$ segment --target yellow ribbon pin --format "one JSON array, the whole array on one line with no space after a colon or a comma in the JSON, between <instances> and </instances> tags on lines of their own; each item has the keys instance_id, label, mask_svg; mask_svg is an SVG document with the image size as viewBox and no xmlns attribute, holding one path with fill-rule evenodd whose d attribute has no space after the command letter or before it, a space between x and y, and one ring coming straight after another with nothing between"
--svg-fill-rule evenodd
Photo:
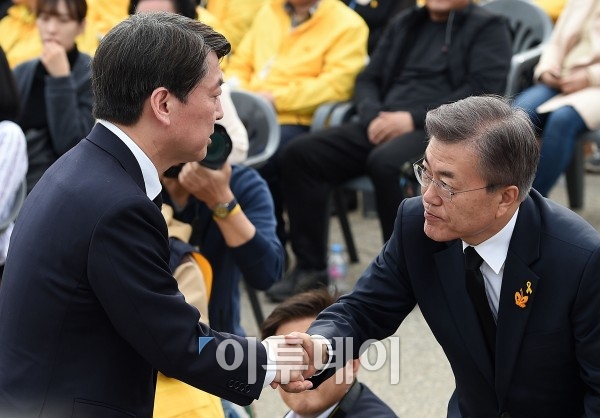
<instances>
[{"instance_id":1,"label":"yellow ribbon pin","mask_svg":"<svg viewBox=\"0 0 600 418\"><path fill-rule=\"evenodd\" d=\"M527 281L526 284L527 287L526 292L528 294L532 294L531 282L529 281Z\"/></svg>"}]
</instances>

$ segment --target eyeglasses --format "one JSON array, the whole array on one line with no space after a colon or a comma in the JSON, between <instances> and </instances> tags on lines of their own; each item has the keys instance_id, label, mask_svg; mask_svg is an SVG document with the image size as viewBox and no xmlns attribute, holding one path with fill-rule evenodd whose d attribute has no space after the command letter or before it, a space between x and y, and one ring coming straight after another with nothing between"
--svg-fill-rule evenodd
<instances>
[{"instance_id":1,"label":"eyeglasses","mask_svg":"<svg viewBox=\"0 0 600 418\"><path fill-rule=\"evenodd\" d=\"M429 174L427 170L422 164L423 158L413 164L414 172L417 180L422 187L425 188L429 187L432 182L437 187L438 193L440 196L448 201L452 201L453 196L457 194L467 193L468 192L486 189L491 187L495 187L495 185L490 185L478 188L460 191L455 191L449 186L443 182L436 180Z\"/></svg>"}]
</instances>

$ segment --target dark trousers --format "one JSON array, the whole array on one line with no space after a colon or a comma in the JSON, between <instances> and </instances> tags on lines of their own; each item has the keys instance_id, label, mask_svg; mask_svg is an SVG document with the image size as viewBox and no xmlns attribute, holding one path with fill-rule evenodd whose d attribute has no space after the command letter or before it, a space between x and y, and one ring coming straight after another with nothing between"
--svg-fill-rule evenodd
<instances>
[{"instance_id":1,"label":"dark trousers","mask_svg":"<svg viewBox=\"0 0 600 418\"><path fill-rule=\"evenodd\" d=\"M281 244L285 247L287 240L287 235L285 222L283 215L285 208L280 175L279 162L282 151L286 148L290 141L299 135L307 133L311 127L303 125L280 125L280 141L278 149L272 157L262 166L257 170L267 183L273 199L275 215L277 226L276 232Z\"/></svg>"},{"instance_id":2,"label":"dark trousers","mask_svg":"<svg viewBox=\"0 0 600 418\"><path fill-rule=\"evenodd\" d=\"M343 125L296 137L282 152L279 160L282 177L282 190L288 213L290 228L290 240L299 267L307 269L322 269L326 267L329 188L357 176L365 174L369 175L375 187L377 209L384 242L391 236L398 206L404 197L400 184L401 168L404 163L423 153L426 146L426 136L424 130L417 130L374 147L368 140L365 129L360 123L349 123Z\"/></svg>"}]
</instances>

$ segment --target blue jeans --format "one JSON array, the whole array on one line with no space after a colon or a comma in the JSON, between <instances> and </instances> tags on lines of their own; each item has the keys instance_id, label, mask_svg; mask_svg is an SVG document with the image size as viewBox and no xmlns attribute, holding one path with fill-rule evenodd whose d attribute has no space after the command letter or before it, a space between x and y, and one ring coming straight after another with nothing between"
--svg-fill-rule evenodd
<instances>
[{"instance_id":1,"label":"blue jeans","mask_svg":"<svg viewBox=\"0 0 600 418\"><path fill-rule=\"evenodd\" d=\"M516 97L513 103L513 107L519 107L525 110L536 127L541 133L541 154L533 187L546 197L562 173L567 169L573 154L575 143L579 135L587 129L582 118L572 106L563 106L550 113L538 114L535 108L561 92L542 84L537 84L525 90Z\"/></svg>"}]
</instances>

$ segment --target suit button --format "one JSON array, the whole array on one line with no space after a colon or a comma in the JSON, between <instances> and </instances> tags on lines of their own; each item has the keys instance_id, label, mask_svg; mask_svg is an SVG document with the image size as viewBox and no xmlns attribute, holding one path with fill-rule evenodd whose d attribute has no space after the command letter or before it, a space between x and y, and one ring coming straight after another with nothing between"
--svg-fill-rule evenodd
<instances>
[{"instance_id":1,"label":"suit button","mask_svg":"<svg viewBox=\"0 0 600 418\"><path fill-rule=\"evenodd\" d=\"M237 380L234 386L235 391L236 390L240 389L241 388L239 387L244 385L242 384L238 381Z\"/></svg>"},{"instance_id":2,"label":"suit button","mask_svg":"<svg viewBox=\"0 0 600 418\"><path fill-rule=\"evenodd\" d=\"M233 387L234 384L233 380L230 379L227 383L227 387L229 388Z\"/></svg>"},{"instance_id":3,"label":"suit button","mask_svg":"<svg viewBox=\"0 0 600 418\"><path fill-rule=\"evenodd\" d=\"M243 389L245 393L247 393L251 390L251 386L248 384L247 384L244 389Z\"/></svg>"},{"instance_id":4,"label":"suit button","mask_svg":"<svg viewBox=\"0 0 600 418\"><path fill-rule=\"evenodd\" d=\"M500 418L511 418L511 414L508 412L502 412L500 416Z\"/></svg>"}]
</instances>

